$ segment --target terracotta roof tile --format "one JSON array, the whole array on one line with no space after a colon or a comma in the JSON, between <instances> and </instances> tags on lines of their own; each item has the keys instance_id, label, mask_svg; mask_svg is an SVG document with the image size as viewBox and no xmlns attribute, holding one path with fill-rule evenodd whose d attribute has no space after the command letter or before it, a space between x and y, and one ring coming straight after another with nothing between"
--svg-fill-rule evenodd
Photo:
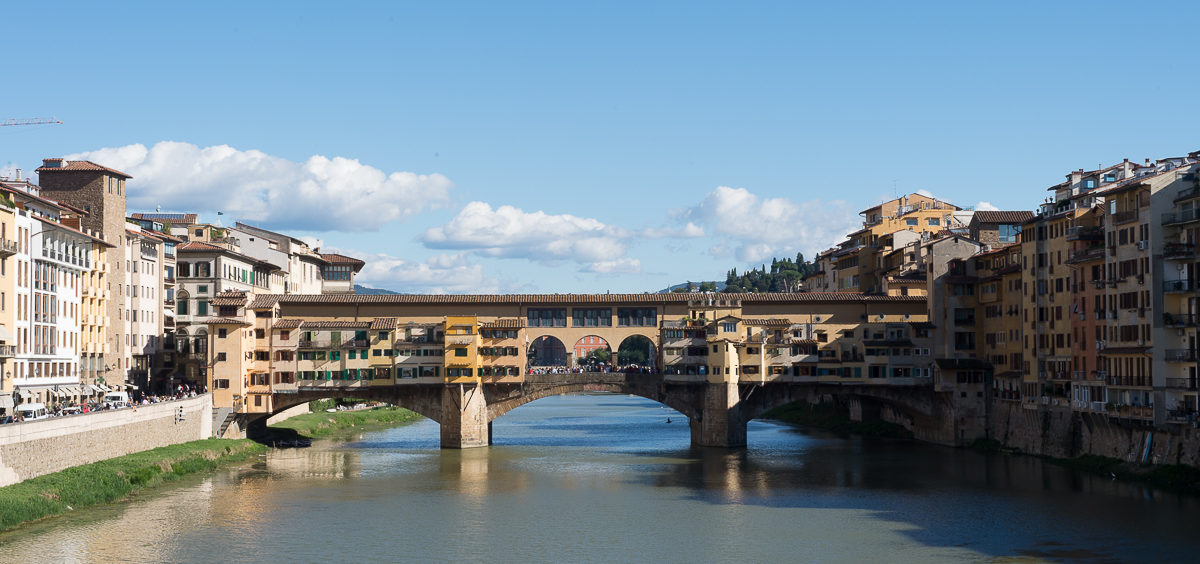
<instances>
[{"instance_id":1,"label":"terracotta roof tile","mask_svg":"<svg viewBox=\"0 0 1200 564\"><path fill-rule=\"evenodd\" d=\"M216 306L244 306L247 301L247 296L245 292L234 290L228 290L218 293L211 301L211 305Z\"/></svg>"},{"instance_id":2,"label":"terracotta roof tile","mask_svg":"<svg viewBox=\"0 0 1200 564\"><path fill-rule=\"evenodd\" d=\"M507 329L517 329L526 327L526 320L519 318L503 318L492 321L480 323L481 328L496 329L502 328Z\"/></svg>"},{"instance_id":3,"label":"terracotta roof tile","mask_svg":"<svg viewBox=\"0 0 1200 564\"><path fill-rule=\"evenodd\" d=\"M196 241L189 241L176 247L176 251L215 251L219 252L228 250L225 248L207 243Z\"/></svg>"},{"instance_id":4,"label":"terracotta roof tile","mask_svg":"<svg viewBox=\"0 0 1200 564\"><path fill-rule=\"evenodd\" d=\"M234 325L249 326L250 324L241 319L222 317L215 317L207 320L205 323L209 325L228 325L232 324Z\"/></svg>"},{"instance_id":5,"label":"terracotta roof tile","mask_svg":"<svg viewBox=\"0 0 1200 564\"><path fill-rule=\"evenodd\" d=\"M88 161L70 161L58 159L48 159L48 160L61 163L61 166L48 166L44 165L36 169L37 173L54 172L58 172L62 171L66 172L87 171L109 172L115 175L121 176L127 179L132 178L129 174Z\"/></svg>"},{"instance_id":6,"label":"terracotta roof tile","mask_svg":"<svg viewBox=\"0 0 1200 564\"><path fill-rule=\"evenodd\" d=\"M372 322L364 321L336 321L324 320L316 321L306 320L303 324L304 329L369 329Z\"/></svg>"},{"instance_id":7,"label":"terracotta roof tile","mask_svg":"<svg viewBox=\"0 0 1200 564\"><path fill-rule=\"evenodd\" d=\"M397 319L389 317L387 318L377 318L372 321L370 325L370 329L375 330L386 330L395 329L397 325Z\"/></svg>"},{"instance_id":8,"label":"terracotta roof tile","mask_svg":"<svg viewBox=\"0 0 1200 564\"><path fill-rule=\"evenodd\" d=\"M744 324L752 326L764 326L768 327L779 326L790 326L794 323L787 319L771 318L766 319L748 319L744 320Z\"/></svg>"},{"instance_id":9,"label":"terracotta roof tile","mask_svg":"<svg viewBox=\"0 0 1200 564\"><path fill-rule=\"evenodd\" d=\"M281 318L276 321L273 326L274 329L296 329L301 327L303 323L303 320L294 318Z\"/></svg>"}]
</instances>

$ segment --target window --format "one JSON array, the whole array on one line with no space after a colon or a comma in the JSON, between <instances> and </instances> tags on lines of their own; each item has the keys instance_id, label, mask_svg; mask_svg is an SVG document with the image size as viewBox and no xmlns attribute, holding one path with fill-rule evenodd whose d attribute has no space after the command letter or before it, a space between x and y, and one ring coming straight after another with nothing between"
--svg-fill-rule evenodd
<instances>
[{"instance_id":1,"label":"window","mask_svg":"<svg viewBox=\"0 0 1200 564\"><path fill-rule=\"evenodd\" d=\"M207 315L208 307L208 302L204 300L197 300L197 315L202 316Z\"/></svg>"},{"instance_id":2,"label":"window","mask_svg":"<svg viewBox=\"0 0 1200 564\"><path fill-rule=\"evenodd\" d=\"M532 327L566 327L566 308L552 308L538 309L532 308L527 311L527 317L528 325Z\"/></svg>"},{"instance_id":3,"label":"window","mask_svg":"<svg viewBox=\"0 0 1200 564\"><path fill-rule=\"evenodd\" d=\"M723 322L721 325L722 331L727 332L737 332L737 322Z\"/></svg>"},{"instance_id":4,"label":"window","mask_svg":"<svg viewBox=\"0 0 1200 564\"><path fill-rule=\"evenodd\" d=\"M226 360L226 353L222 352L216 354L216 361L220 362Z\"/></svg>"},{"instance_id":5,"label":"window","mask_svg":"<svg viewBox=\"0 0 1200 564\"><path fill-rule=\"evenodd\" d=\"M286 330L281 330L279 334L280 341L281 340L289 340L290 336L290 331Z\"/></svg>"},{"instance_id":6,"label":"window","mask_svg":"<svg viewBox=\"0 0 1200 564\"><path fill-rule=\"evenodd\" d=\"M177 315L188 315L188 302L185 300L180 300L177 304Z\"/></svg>"},{"instance_id":7,"label":"window","mask_svg":"<svg viewBox=\"0 0 1200 564\"><path fill-rule=\"evenodd\" d=\"M387 339L387 334L389 334L385 331L379 331L377 335L379 341L386 341Z\"/></svg>"},{"instance_id":8,"label":"window","mask_svg":"<svg viewBox=\"0 0 1200 564\"><path fill-rule=\"evenodd\" d=\"M905 222L907 226L917 226L918 224L918 219L916 218L907 218Z\"/></svg>"},{"instance_id":9,"label":"window","mask_svg":"<svg viewBox=\"0 0 1200 564\"><path fill-rule=\"evenodd\" d=\"M208 286L206 285L198 285L197 288L197 293L202 293L200 294L208 293Z\"/></svg>"},{"instance_id":10,"label":"window","mask_svg":"<svg viewBox=\"0 0 1200 564\"><path fill-rule=\"evenodd\" d=\"M226 338L227 336L227 329L225 328L218 328L217 331L217 337L220 338Z\"/></svg>"},{"instance_id":11,"label":"window","mask_svg":"<svg viewBox=\"0 0 1200 564\"><path fill-rule=\"evenodd\" d=\"M1017 236L1021 231L1021 227L1018 225L1010 225L1002 224L998 226L998 241L1001 243L1013 243L1017 242Z\"/></svg>"},{"instance_id":12,"label":"window","mask_svg":"<svg viewBox=\"0 0 1200 564\"><path fill-rule=\"evenodd\" d=\"M940 219L938 218L927 218L927 225L930 226L940 226Z\"/></svg>"},{"instance_id":13,"label":"window","mask_svg":"<svg viewBox=\"0 0 1200 564\"><path fill-rule=\"evenodd\" d=\"M454 351L454 356L457 357L466 357L468 352L466 348L455 348Z\"/></svg>"},{"instance_id":14,"label":"window","mask_svg":"<svg viewBox=\"0 0 1200 564\"><path fill-rule=\"evenodd\" d=\"M194 232L194 236L198 238L203 237L203 229L195 229Z\"/></svg>"}]
</instances>

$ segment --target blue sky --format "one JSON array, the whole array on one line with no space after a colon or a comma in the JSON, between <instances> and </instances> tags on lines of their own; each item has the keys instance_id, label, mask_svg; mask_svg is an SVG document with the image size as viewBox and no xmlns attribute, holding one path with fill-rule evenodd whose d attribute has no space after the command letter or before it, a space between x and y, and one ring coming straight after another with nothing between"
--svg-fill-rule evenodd
<instances>
[{"instance_id":1,"label":"blue sky","mask_svg":"<svg viewBox=\"0 0 1200 564\"><path fill-rule=\"evenodd\" d=\"M827 248L860 220L856 212L892 195L923 190L958 204L1032 210L1067 171L1117 161L1172 156L1200 149L1196 112L1195 21L1189 4L1045 3L377 3L46 4L6 6L6 82L0 119L56 115L64 125L0 128L0 167L33 170L43 157L77 155L132 172L129 210L195 211L210 219L241 219L307 237L369 260L363 283L409 292L640 292L683 281L722 278L726 270Z\"/></svg>"}]
</instances>

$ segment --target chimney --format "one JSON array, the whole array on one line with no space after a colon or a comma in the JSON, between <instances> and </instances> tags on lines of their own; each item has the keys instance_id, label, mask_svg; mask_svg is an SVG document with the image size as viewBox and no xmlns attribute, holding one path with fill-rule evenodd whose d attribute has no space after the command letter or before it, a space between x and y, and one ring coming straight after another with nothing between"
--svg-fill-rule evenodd
<instances>
[{"instance_id":1,"label":"chimney","mask_svg":"<svg viewBox=\"0 0 1200 564\"><path fill-rule=\"evenodd\" d=\"M22 180L22 171L20 168L16 168L15 171L15 175L16 179L18 182Z\"/></svg>"},{"instance_id":2,"label":"chimney","mask_svg":"<svg viewBox=\"0 0 1200 564\"><path fill-rule=\"evenodd\" d=\"M1146 158L1145 161L1145 166L1150 166L1151 162L1152 161L1148 158Z\"/></svg>"}]
</instances>

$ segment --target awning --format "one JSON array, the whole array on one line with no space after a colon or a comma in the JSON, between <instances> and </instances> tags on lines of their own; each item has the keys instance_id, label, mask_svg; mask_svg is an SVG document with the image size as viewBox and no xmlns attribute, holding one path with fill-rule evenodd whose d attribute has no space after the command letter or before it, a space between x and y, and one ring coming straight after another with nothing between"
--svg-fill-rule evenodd
<instances>
[{"instance_id":1,"label":"awning","mask_svg":"<svg viewBox=\"0 0 1200 564\"><path fill-rule=\"evenodd\" d=\"M5 394L0 395L0 409L11 409L15 407L15 404L12 396Z\"/></svg>"},{"instance_id":2,"label":"awning","mask_svg":"<svg viewBox=\"0 0 1200 564\"><path fill-rule=\"evenodd\" d=\"M112 390L110 388L103 384L99 384L97 385L101 392L107 393L108 392Z\"/></svg>"},{"instance_id":3,"label":"awning","mask_svg":"<svg viewBox=\"0 0 1200 564\"><path fill-rule=\"evenodd\" d=\"M70 396L75 396L80 395L80 391L78 387L71 386L65 389Z\"/></svg>"},{"instance_id":4,"label":"awning","mask_svg":"<svg viewBox=\"0 0 1200 564\"><path fill-rule=\"evenodd\" d=\"M126 383L125 385L127 389L131 389L135 390L138 389L138 386L131 384Z\"/></svg>"},{"instance_id":5,"label":"awning","mask_svg":"<svg viewBox=\"0 0 1200 564\"><path fill-rule=\"evenodd\" d=\"M13 337L9 331L4 325L0 325L0 341L4 341L6 343L14 342Z\"/></svg>"}]
</instances>

